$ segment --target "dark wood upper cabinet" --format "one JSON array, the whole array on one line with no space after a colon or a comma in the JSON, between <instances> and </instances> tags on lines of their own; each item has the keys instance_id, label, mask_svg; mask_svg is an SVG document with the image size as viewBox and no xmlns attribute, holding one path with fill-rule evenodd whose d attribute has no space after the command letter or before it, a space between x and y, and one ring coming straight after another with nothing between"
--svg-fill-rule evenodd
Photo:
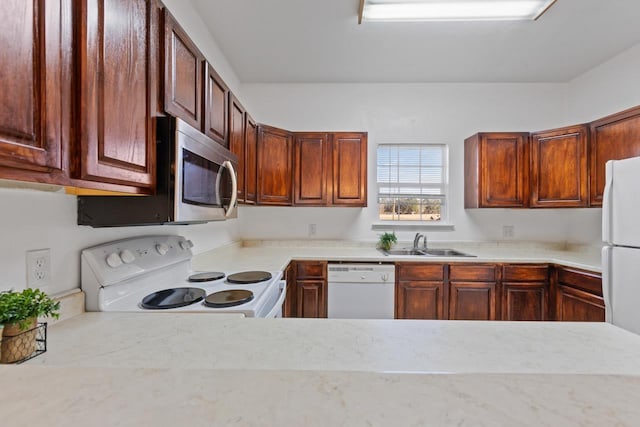
<instances>
[{"instance_id":1,"label":"dark wood upper cabinet","mask_svg":"<svg viewBox=\"0 0 640 427\"><path fill-rule=\"evenodd\" d=\"M77 123L79 130L76 152L78 156L73 168L74 178L140 187L153 188L155 184L155 130L152 118L155 113L157 90L157 59L158 10L154 1L138 0L85 0L79 2L79 67L80 103ZM130 23L123 27L122 22Z\"/></svg>"},{"instance_id":2,"label":"dark wood upper cabinet","mask_svg":"<svg viewBox=\"0 0 640 427\"><path fill-rule=\"evenodd\" d=\"M296 133L294 145L294 204L299 205L322 206L327 204L329 199L327 192L329 188L328 182L331 170L330 136L326 133Z\"/></svg>"},{"instance_id":3,"label":"dark wood upper cabinet","mask_svg":"<svg viewBox=\"0 0 640 427\"><path fill-rule=\"evenodd\" d=\"M197 129L203 129L201 109L202 108L203 80L202 64L204 57L186 33L167 9L164 10L164 107L166 112L180 118Z\"/></svg>"},{"instance_id":4,"label":"dark wood upper cabinet","mask_svg":"<svg viewBox=\"0 0 640 427\"><path fill-rule=\"evenodd\" d=\"M257 129L257 124L249 114L245 112L245 162L244 166L245 172L245 204L255 204L257 200L257 142L258 138Z\"/></svg>"},{"instance_id":5,"label":"dark wood upper cabinet","mask_svg":"<svg viewBox=\"0 0 640 427\"><path fill-rule=\"evenodd\" d=\"M341 132L339 133L333 133L332 152L333 162L332 204L338 206L349 206L366 207L367 203L367 133L351 133Z\"/></svg>"},{"instance_id":6,"label":"dark wood upper cabinet","mask_svg":"<svg viewBox=\"0 0 640 427\"><path fill-rule=\"evenodd\" d=\"M518 208L527 207L529 203L529 144L528 133L480 133L465 139L464 163L465 169L465 208Z\"/></svg>"},{"instance_id":7,"label":"dark wood upper cabinet","mask_svg":"<svg viewBox=\"0 0 640 427\"><path fill-rule=\"evenodd\" d=\"M245 203L245 112L244 108L233 94L229 91L229 150L233 153L237 155L238 159L237 176L238 198L239 203Z\"/></svg>"},{"instance_id":8,"label":"dark wood upper cabinet","mask_svg":"<svg viewBox=\"0 0 640 427\"><path fill-rule=\"evenodd\" d=\"M633 157L640 156L640 106L594 121L590 125L590 153L591 159L590 180L590 206L601 206L605 183L605 165L608 160L616 160Z\"/></svg>"},{"instance_id":9,"label":"dark wood upper cabinet","mask_svg":"<svg viewBox=\"0 0 640 427\"><path fill-rule=\"evenodd\" d=\"M588 164L587 160L588 148L588 128L585 124L558 129L533 133L531 137L531 207L583 207L588 206Z\"/></svg>"},{"instance_id":10,"label":"dark wood upper cabinet","mask_svg":"<svg viewBox=\"0 0 640 427\"><path fill-rule=\"evenodd\" d=\"M292 182L293 138L290 132L264 125L258 125L257 173L258 177L258 186L257 203L265 205L279 205L286 206L292 204Z\"/></svg>"},{"instance_id":11,"label":"dark wood upper cabinet","mask_svg":"<svg viewBox=\"0 0 640 427\"><path fill-rule=\"evenodd\" d=\"M205 79L205 92L203 97L204 105L203 109L204 117L204 133L211 138L225 147L229 147L228 134L228 114L229 90L225 83L210 64L206 60L203 64Z\"/></svg>"},{"instance_id":12,"label":"dark wood upper cabinet","mask_svg":"<svg viewBox=\"0 0 640 427\"><path fill-rule=\"evenodd\" d=\"M33 173L19 174L20 170L48 172L63 169L63 151L70 136L71 126L71 81L72 51L71 0L28 1L24 0L3 0L0 9L0 20L3 26L0 36L0 76L2 76L0 92L0 169L0 177L43 181L47 182L48 178Z\"/></svg>"}]
</instances>

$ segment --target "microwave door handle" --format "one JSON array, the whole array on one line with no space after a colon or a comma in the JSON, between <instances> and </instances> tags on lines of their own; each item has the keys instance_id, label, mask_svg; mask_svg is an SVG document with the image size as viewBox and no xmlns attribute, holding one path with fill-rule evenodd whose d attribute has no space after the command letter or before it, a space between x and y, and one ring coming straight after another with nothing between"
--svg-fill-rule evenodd
<instances>
[{"instance_id":1,"label":"microwave door handle","mask_svg":"<svg viewBox=\"0 0 640 427\"><path fill-rule=\"evenodd\" d=\"M237 201L237 180L235 172L231 162L227 160L228 161L224 161L223 165L229 172L231 176L232 189L232 193L230 202L225 214L225 217L229 217L233 212L235 208Z\"/></svg>"}]
</instances>

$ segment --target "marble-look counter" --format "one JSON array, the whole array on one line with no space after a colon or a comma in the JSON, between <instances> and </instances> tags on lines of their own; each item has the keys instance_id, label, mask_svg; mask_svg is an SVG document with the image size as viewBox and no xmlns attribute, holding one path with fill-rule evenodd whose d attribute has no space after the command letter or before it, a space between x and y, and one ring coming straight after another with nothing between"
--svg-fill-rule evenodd
<instances>
[{"instance_id":1,"label":"marble-look counter","mask_svg":"<svg viewBox=\"0 0 640 427\"><path fill-rule=\"evenodd\" d=\"M541 426L635 426L640 418L637 398L640 394L640 337L606 323L492 322L306 319L249 319L210 314L132 313L87 313L49 327L48 352L19 366L0 366L0 425L9 427L38 425L44 421L51 426L222 426L231 425L254 426L355 426L428 425Z\"/></svg>"},{"instance_id":2,"label":"marble-look counter","mask_svg":"<svg viewBox=\"0 0 640 427\"><path fill-rule=\"evenodd\" d=\"M284 270L291 260L316 260L370 262L465 262L552 263L601 273L601 256L599 247L593 246L535 243L503 242L436 242L429 246L434 248L443 247L453 248L476 256L473 257L386 256L375 248L374 244L369 242L331 241L246 241L225 246L194 256L193 265L196 270L218 270L227 272L259 269L269 271ZM411 246L408 242L396 247Z\"/></svg>"},{"instance_id":3,"label":"marble-look counter","mask_svg":"<svg viewBox=\"0 0 640 427\"><path fill-rule=\"evenodd\" d=\"M637 398L640 394L640 337L609 324L593 323L420 321L309 319L248 319L209 314L136 313L88 313L49 327L48 352L20 366L0 366L0 425L9 427L39 425L44 419L49 426L173 426L180 425L205 426L230 425L255 426L361 426L431 425L536 426L636 426L640 416Z\"/></svg>"},{"instance_id":4,"label":"marble-look counter","mask_svg":"<svg viewBox=\"0 0 640 427\"><path fill-rule=\"evenodd\" d=\"M49 329L48 352L30 361L29 365L86 367L173 368L232 370L250 369L430 373L526 373L640 375L640 336L605 323L429 321L397 320L281 319L230 318L224 315L203 314L136 313L87 313L53 326Z\"/></svg>"},{"instance_id":5,"label":"marble-look counter","mask_svg":"<svg viewBox=\"0 0 640 427\"><path fill-rule=\"evenodd\" d=\"M83 426L238 426L421 426L636 426L640 417L637 398L640 394L640 378L584 375L410 375L355 372L287 371L222 371L187 369L133 369L63 368L53 369L26 367L10 368L0 367L0 379L11 387L0 387L0 405L2 426L12 427L45 425L54 427Z\"/></svg>"}]
</instances>

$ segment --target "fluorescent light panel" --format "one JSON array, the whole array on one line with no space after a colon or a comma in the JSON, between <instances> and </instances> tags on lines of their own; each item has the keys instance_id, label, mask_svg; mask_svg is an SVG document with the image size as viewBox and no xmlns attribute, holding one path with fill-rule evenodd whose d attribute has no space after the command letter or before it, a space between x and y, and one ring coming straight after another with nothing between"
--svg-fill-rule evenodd
<instances>
[{"instance_id":1,"label":"fluorescent light panel","mask_svg":"<svg viewBox=\"0 0 640 427\"><path fill-rule=\"evenodd\" d=\"M546 10L556 0L419 0L402 0L398 1L390 0L367 0L364 8L363 19L367 21L470 21L515 20L533 20Z\"/></svg>"}]
</instances>

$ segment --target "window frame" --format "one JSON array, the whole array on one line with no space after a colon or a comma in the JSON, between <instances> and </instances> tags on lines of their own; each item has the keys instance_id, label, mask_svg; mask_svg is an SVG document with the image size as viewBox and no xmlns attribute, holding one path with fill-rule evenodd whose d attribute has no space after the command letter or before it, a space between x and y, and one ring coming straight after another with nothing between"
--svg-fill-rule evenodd
<instances>
[{"instance_id":1,"label":"window frame","mask_svg":"<svg viewBox=\"0 0 640 427\"><path fill-rule=\"evenodd\" d=\"M385 140L376 145L376 203L377 207L376 218L376 223L372 224L372 229L384 229L395 228L418 229L432 228L443 229L449 229L453 230L453 225L450 221L450 182L449 178L450 168L450 160L449 145L445 143L427 142L423 139L404 139L400 140ZM379 154L379 149L386 146L392 146L400 148L405 147L423 147L436 146L441 148L442 152L442 184L434 185L417 186L418 189L440 187L442 190L442 195L431 197L442 200L440 216L440 220L406 220L394 219L392 220L380 218L380 199L382 198L380 190L381 186L386 184L378 182ZM422 167L421 161L418 167ZM424 198L429 198L427 194Z\"/></svg>"}]
</instances>

